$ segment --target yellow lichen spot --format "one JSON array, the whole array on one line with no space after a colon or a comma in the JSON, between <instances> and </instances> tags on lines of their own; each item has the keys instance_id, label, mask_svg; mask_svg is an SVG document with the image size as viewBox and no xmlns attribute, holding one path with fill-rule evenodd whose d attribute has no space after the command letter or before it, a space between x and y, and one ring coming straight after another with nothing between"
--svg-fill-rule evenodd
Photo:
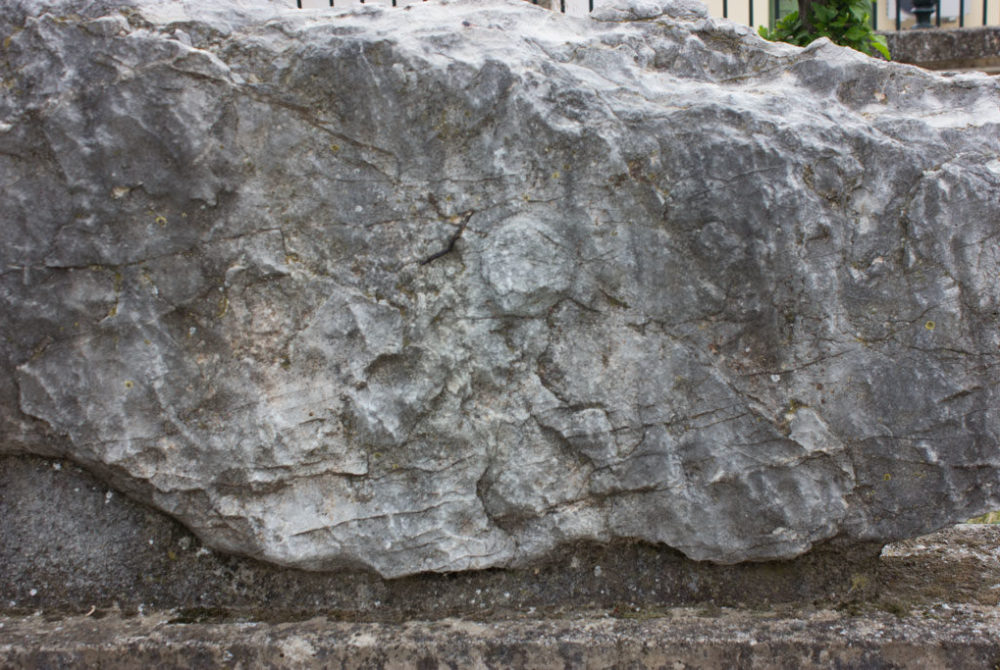
<instances>
[{"instance_id":1,"label":"yellow lichen spot","mask_svg":"<svg viewBox=\"0 0 1000 670\"><path fill-rule=\"evenodd\" d=\"M145 339L144 340L144 344L149 345L151 345L151 340L147 338Z\"/></svg>"},{"instance_id":2,"label":"yellow lichen spot","mask_svg":"<svg viewBox=\"0 0 1000 670\"><path fill-rule=\"evenodd\" d=\"M800 409L809 407L809 405L797 399L793 399L789 402L788 411L794 413Z\"/></svg>"},{"instance_id":3,"label":"yellow lichen spot","mask_svg":"<svg viewBox=\"0 0 1000 670\"><path fill-rule=\"evenodd\" d=\"M3 41L3 47L5 50L9 48L12 42L12 38L11 36L7 36Z\"/></svg>"},{"instance_id":4,"label":"yellow lichen spot","mask_svg":"<svg viewBox=\"0 0 1000 670\"><path fill-rule=\"evenodd\" d=\"M927 321L925 324L925 329L932 331L935 329L935 325L936 325L934 321Z\"/></svg>"},{"instance_id":5,"label":"yellow lichen spot","mask_svg":"<svg viewBox=\"0 0 1000 670\"><path fill-rule=\"evenodd\" d=\"M867 576L860 574L853 574L851 577L851 584L848 593L865 590L869 584L869 580Z\"/></svg>"},{"instance_id":6,"label":"yellow lichen spot","mask_svg":"<svg viewBox=\"0 0 1000 670\"><path fill-rule=\"evenodd\" d=\"M125 389L129 389L133 388L134 384L134 382L130 380L126 380L124 383Z\"/></svg>"},{"instance_id":7,"label":"yellow lichen spot","mask_svg":"<svg viewBox=\"0 0 1000 670\"><path fill-rule=\"evenodd\" d=\"M560 177L560 173L559 171L555 171L552 175L552 179L559 179Z\"/></svg>"},{"instance_id":8,"label":"yellow lichen spot","mask_svg":"<svg viewBox=\"0 0 1000 670\"><path fill-rule=\"evenodd\" d=\"M296 253L292 253L285 256L285 263L295 263L299 262L299 257Z\"/></svg>"},{"instance_id":9,"label":"yellow lichen spot","mask_svg":"<svg viewBox=\"0 0 1000 670\"><path fill-rule=\"evenodd\" d=\"M116 316L117 312L117 304L112 306L109 310L107 314L107 317L112 317Z\"/></svg>"},{"instance_id":10,"label":"yellow lichen spot","mask_svg":"<svg viewBox=\"0 0 1000 670\"><path fill-rule=\"evenodd\" d=\"M130 192L130 188L125 186L120 186L112 188L111 193L111 197L114 199L120 199L126 195Z\"/></svg>"},{"instance_id":11,"label":"yellow lichen spot","mask_svg":"<svg viewBox=\"0 0 1000 670\"><path fill-rule=\"evenodd\" d=\"M883 476L883 481L889 482L892 479L892 475L889 473L885 473Z\"/></svg>"},{"instance_id":12,"label":"yellow lichen spot","mask_svg":"<svg viewBox=\"0 0 1000 670\"><path fill-rule=\"evenodd\" d=\"M157 225L161 226L166 226L167 222L167 218L162 215L156 215L154 221Z\"/></svg>"},{"instance_id":13,"label":"yellow lichen spot","mask_svg":"<svg viewBox=\"0 0 1000 670\"><path fill-rule=\"evenodd\" d=\"M330 148L331 152L336 153L340 151L340 146L336 144L331 144L329 148Z\"/></svg>"},{"instance_id":14,"label":"yellow lichen spot","mask_svg":"<svg viewBox=\"0 0 1000 670\"><path fill-rule=\"evenodd\" d=\"M220 318L226 314L228 310L228 299L224 294L220 299L218 304L217 317Z\"/></svg>"}]
</instances>

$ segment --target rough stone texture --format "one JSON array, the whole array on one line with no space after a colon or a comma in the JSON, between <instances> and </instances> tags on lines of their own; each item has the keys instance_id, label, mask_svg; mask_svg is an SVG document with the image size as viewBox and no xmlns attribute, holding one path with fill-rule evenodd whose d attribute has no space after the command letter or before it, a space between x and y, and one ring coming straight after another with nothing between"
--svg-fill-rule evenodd
<instances>
[{"instance_id":1,"label":"rough stone texture","mask_svg":"<svg viewBox=\"0 0 1000 670\"><path fill-rule=\"evenodd\" d=\"M1000 65L1000 26L974 28L896 31L884 33L895 61L913 64L932 69L981 68L996 72Z\"/></svg>"},{"instance_id":2,"label":"rough stone texture","mask_svg":"<svg viewBox=\"0 0 1000 670\"><path fill-rule=\"evenodd\" d=\"M0 620L0 668L100 667L104 669L252 667L285 668L322 667L353 669L386 668L520 668L539 670L551 668L692 670L724 668L788 670L793 668L863 670L966 668L994 668L1000 660L1000 642L995 635L1000 619L995 612L938 613L935 619L900 619L890 614L850 617L820 610L795 619L750 612L717 612L711 615L684 610L650 620L590 617L565 620L482 623L453 620L434 623L380 624L347 624L319 618L299 623L175 624L166 616L46 621L41 617Z\"/></svg>"},{"instance_id":3,"label":"rough stone texture","mask_svg":"<svg viewBox=\"0 0 1000 670\"><path fill-rule=\"evenodd\" d=\"M553 557L530 568L419 575L385 581L369 571L306 572L210 551L176 522L121 495L69 463L26 457L8 457L0 464L0 612L27 614L40 610L49 614L121 611L125 613L176 608L192 620L245 617L267 620L297 620L322 614L341 619L388 622L449 617L502 618L528 612L555 614L592 608L622 609L696 605L766 607L779 603L823 603L832 607L878 595L879 547L819 548L795 560L727 565L691 561L675 551L642 543L619 541L610 545L579 543L562 546Z\"/></svg>"},{"instance_id":4,"label":"rough stone texture","mask_svg":"<svg viewBox=\"0 0 1000 670\"><path fill-rule=\"evenodd\" d=\"M103 667L441 667L802 668L993 668L1000 657L1000 526L962 526L885 547L873 571L868 558L854 563L859 572L845 571L849 560L823 566L813 552L792 562L721 566L671 558L651 547L571 548L556 563L531 570L494 570L447 575L426 575L383 581L368 574L302 572L208 552L176 523L117 494L107 497L105 486L70 464L25 457L0 459L0 659L0 668ZM828 568L837 593L809 591L808 582Z\"/></svg>"},{"instance_id":5,"label":"rough stone texture","mask_svg":"<svg viewBox=\"0 0 1000 670\"><path fill-rule=\"evenodd\" d=\"M182 521L208 546L302 568L369 567L386 576L524 564L570 542L632 538L671 546L691 558L727 562L793 557L830 538L849 544L913 536L1000 506L998 425L1000 87L983 75L947 79L819 42L806 49L763 42L741 27L704 18L687 2L608 5L587 19L566 18L525 4L429 3L406 9L284 11L266 3L12 1L1 9L0 180L4 244L0 252L0 431L3 451L67 457Z\"/></svg>"}]
</instances>

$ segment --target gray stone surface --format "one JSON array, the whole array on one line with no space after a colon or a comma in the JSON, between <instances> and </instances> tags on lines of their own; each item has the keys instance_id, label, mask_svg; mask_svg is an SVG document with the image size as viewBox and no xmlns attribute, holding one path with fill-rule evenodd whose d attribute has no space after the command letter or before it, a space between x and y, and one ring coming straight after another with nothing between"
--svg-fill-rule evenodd
<instances>
[{"instance_id":1,"label":"gray stone surface","mask_svg":"<svg viewBox=\"0 0 1000 670\"><path fill-rule=\"evenodd\" d=\"M385 624L331 622L322 617L295 623L178 624L167 615L125 618L113 615L99 620L82 617L47 622L43 617L0 618L0 664L5 668L100 667L104 669L167 668L267 667L272 668L332 667L349 669L388 668L519 668L543 670L548 668L710 670L732 668L767 670L842 668L846 670L993 668L1000 660L1000 644L995 633L1000 620L995 611L938 612L928 618L901 619L887 612L858 618L820 609L795 618L750 612L680 610L661 617L634 620L591 615L561 620L482 623L458 620Z\"/></svg>"},{"instance_id":2,"label":"gray stone surface","mask_svg":"<svg viewBox=\"0 0 1000 670\"><path fill-rule=\"evenodd\" d=\"M610 544L575 543L564 545L548 559L520 569L470 571L459 574L423 574L387 580L365 570L302 571L211 551L173 520L120 494L70 463L23 456L0 458L0 613L25 615L42 610L46 615L120 612L126 615L175 609L186 620L227 620L249 618L271 621L298 620L324 614L338 619L388 622L463 617L493 620L528 613L550 616L594 608L654 610L670 606L708 605L761 608L779 604L820 602L831 608L877 595L880 545L817 548L794 560L730 565L693 561L668 548L621 540Z\"/></svg>"},{"instance_id":3,"label":"gray stone surface","mask_svg":"<svg viewBox=\"0 0 1000 670\"><path fill-rule=\"evenodd\" d=\"M948 69L973 68L986 70L995 73L1000 69L1000 25L974 28L892 31L885 34L893 59L900 62L914 64L931 69Z\"/></svg>"},{"instance_id":4,"label":"gray stone surface","mask_svg":"<svg viewBox=\"0 0 1000 670\"><path fill-rule=\"evenodd\" d=\"M566 542L632 538L668 545L692 558L729 562L794 557L822 541L875 542L916 535L1000 505L997 397L1000 145L1000 88L983 75L947 79L819 42L806 49L763 42L739 26L705 19L686 2L621 4L590 19L570 19L519 3L426 3L407 9L287 11L268 3L12 1L1 9L0 171L4 244L0 252L0 450L69 457L120 489L176 517L210 547L309 569L357 565L390 576L517 565L548 555Z\"/></svg>"},{"instance_id":5,"label":"gray stone surface","mask_svg":"<svg viewBox=\"0 0 1000 670\"><path fill-rule=\"evenodd\" d=\"M32 457L0 458L0 644L0 668L102 667L400 667L841 668L992 668L1000 659L1000 525L963 525L866 553L854 551L840 557L815 550L793 561L723 566L683 559L670 550L632 544L565 547L553 562L533 568L422 575L390 580L359 572L315 573L274 566L208 551L173 521L117 494L71 464Z\"/></svg>"}]
</instances>

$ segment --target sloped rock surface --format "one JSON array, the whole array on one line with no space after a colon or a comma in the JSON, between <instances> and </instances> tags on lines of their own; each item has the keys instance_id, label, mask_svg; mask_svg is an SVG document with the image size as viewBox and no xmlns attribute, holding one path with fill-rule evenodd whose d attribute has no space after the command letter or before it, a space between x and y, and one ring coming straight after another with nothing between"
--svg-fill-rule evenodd
<instances>
[{"instance_id":1,"label":"sloped rock surface","mask_svg":"<svg viewBox=\"0 0 1000 670\"><path fill-rule=\"evenodd\" d=\"M819 42L806 50L762 42L743 28L706 19L690 2L619 4L575 20L519 3L429 3L406 9L296 11L268 3L14 1L3 8L0 113L1 326L0 425L4 451L69 456L127 492L179 518L210 546L307 569L365 565L386 576L513 565L545 555L563 542L631 537L671 545L693 558L727 563L795 556L830 538L860 542L913 536L1000 505L997 394L1000 202L1000 87L982 75L947 79Z\"/></svg>"}]
</instances>

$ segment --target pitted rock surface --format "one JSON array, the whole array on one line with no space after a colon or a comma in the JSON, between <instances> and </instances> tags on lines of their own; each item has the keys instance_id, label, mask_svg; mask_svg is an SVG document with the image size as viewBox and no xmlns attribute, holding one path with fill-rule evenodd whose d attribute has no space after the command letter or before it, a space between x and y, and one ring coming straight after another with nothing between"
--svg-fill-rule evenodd
<instances>
[{"instance_id":1,"label":"pitted rock surface","mask_svg":"<svg viewBox=\"0 0 1000 670\"><path fill-rule=\"evenodd\" d=\"M1 10L0 175L3 184L0 295L0 450L67 457L180 520L212 547L308 569L364 565L386 576L516 565L548 555L566 541L634 538L670 545L690 557L726 563L794 557L822 541L870 542L917 535L1000 505L997 386L1000 339L1000 85L984 76L945 77L872 59L821 40L807 49L763 42L741 26L710 20L691 2L615 4L576 20L518 2L452 2L345 10L295 10L274 2L12 1Z\"/></svg>"}]
</instances>

